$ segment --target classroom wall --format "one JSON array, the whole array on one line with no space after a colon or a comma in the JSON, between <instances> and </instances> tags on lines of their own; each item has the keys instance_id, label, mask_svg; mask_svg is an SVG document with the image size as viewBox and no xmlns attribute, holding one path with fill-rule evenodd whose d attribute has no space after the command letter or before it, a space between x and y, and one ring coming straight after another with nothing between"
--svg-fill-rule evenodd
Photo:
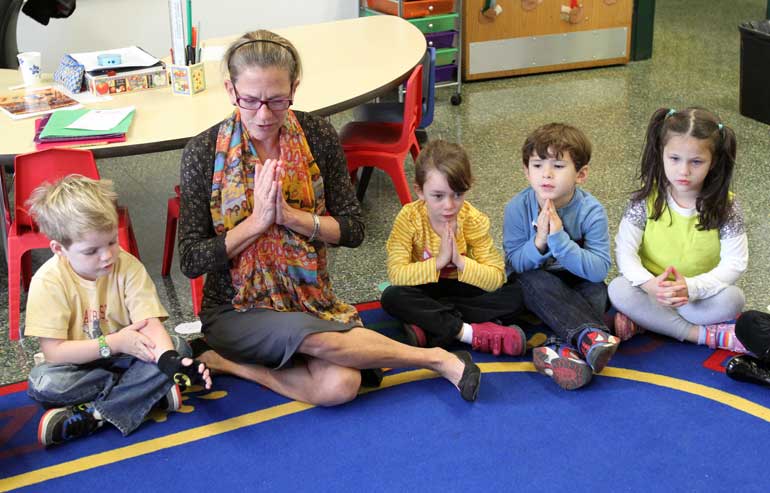
<instances>
[{"instance_id":1,"label":"classroom wall","mask_svg":"<svg viewBox=\"0 0 770 493\"><path fill-rule=\"evenodd\" d=\"M133 45L138 45L158 57L168 56L170 46L170 32L167 0L78 0L73 14L68 19L52 19L47 26L43 26L24 14L19 15L17 27L17 43L20 51L40 51L42 55L43 72L53 72L64 53L94 51ZM358 0L193 0L193 21L201 20L202 39L238 34L258 28L278 28L358 17Z\"/></svg>"}]
</instances>

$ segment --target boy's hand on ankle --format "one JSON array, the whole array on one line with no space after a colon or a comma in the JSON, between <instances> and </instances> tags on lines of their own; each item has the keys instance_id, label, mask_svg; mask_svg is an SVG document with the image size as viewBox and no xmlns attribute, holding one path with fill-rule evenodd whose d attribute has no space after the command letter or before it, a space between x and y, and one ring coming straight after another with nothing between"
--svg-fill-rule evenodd
<instances>
[{"instance_id":1,"label":"boy's hand on ankle","mask_svg":"<svg viewBox=\"0 0 770 493\"><path fill-rule=\"evenodd\" d=\"M106 337L107 342L115 353L127 354L149 363L154 363L156 359L153 350L156 346L151 339L139 331L147 325L147 320L143 320L130 325Z\"/></svg>"}]
</instances>

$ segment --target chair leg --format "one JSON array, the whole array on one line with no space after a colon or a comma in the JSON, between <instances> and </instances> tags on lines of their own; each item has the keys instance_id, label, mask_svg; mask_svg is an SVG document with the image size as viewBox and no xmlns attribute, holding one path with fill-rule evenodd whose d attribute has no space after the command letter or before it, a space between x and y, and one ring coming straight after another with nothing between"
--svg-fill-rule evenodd
<instances>
[{"instance_id":1,"label":"chair leg","mask_svg":"<svg viewBox=\"0 0 770 493\"><path fill-rule=\"evenodd\" d=\"M28 292L31 281L32 273L32 258L31 251L27 251L22 255L21 262L21 280L23 283L24 291Z\"/></svg>"},{"instance_id":2,"label":"chair leg","mask_svg":"<svg viewBox=\"0 0 770 493\"><path fill-rule=\"evenodd\" d=\"M363 167L362 169L361 176L358 181L357 188L357 199L362 203L373 171L373 167Z\"/></svg>"},{"instance_id":3,"label":"chair leg","mask_svg":"<svg viewBox=\"0 0 770 493\"><path fill-rule=\"evenodd\" d=\"M9 339L13 341L20 339L20 319L21 275L23 259L24 254L19 255L13 246L9 245L8 285L9 335Z\"/></svg>"},{"instance_id":4,"label":"chair leg","mask_svg":"<svg viewBox=\"0 0 770 493\"><path fill-rule=\"evenodd\" d=\"M140 254L137 241L135 235L135 234L133 229L131 225L128 229L129 241L131 252L138 260L141 260Z\"/></svg>"},{"instance_id":5,"label":"chair leg","mask_svg":"<svg viewBox=\"0 0 770 493\"><path fill-rule=\"evenodd\" d=\"M173 258L176 236L176 231L179 212L180 201L179 197L173 197L168 200L167 213L167 217L163 253L161 275L165 277L169 275Z\"/></svg>"},{"instance_id":6,"label":"chair leg","mask_svg":"<svg viewBox=\"0 0 770 493\"><path fill-rule=\"evenodd\" d=\"M199 316L200 311L201 309L203 294L204 276L200 276L190 280L193 310L195 316Z\"/></svg>"},{"instance_id":7,"label":"chair leg","mask_svg":"<svg viewBox=\"0 0 770 493\"><path fill-rule=\"evenodd\" d=\"M399 163L400 167L388 166L385 170L390 176L400 201L404 205L411 202L412 200L410 188L403 169L403 163Z\"/></svg>"}]
</instances>

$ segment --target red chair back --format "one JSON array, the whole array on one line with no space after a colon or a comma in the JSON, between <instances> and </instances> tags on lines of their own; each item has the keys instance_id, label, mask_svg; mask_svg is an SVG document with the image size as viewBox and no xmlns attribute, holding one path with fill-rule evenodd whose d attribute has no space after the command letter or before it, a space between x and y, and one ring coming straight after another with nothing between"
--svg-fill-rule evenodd
<instances>
[{"instance_id":1,"label":"red chair back","mask_svg":"<svg viewBox=\"0 0 770 493\"><path fill-rule=\"evenodd\" d=\"M34 222L29 215L25 204L33 191L44 182L52 182L62 177L72 174L79 174L92 179L101 179L92 152L85 150L55 148L26 154L17 155L15 159L14 200L15 206L13 223L17 229L34 227Z\"/></svg>"},{"instance_id":2,"label":"red chair back","mask_svg":"<svg viewBox=\"0 0 770 493\"><path fill-rule=\"evenodd\" d=\"M407 81L404 105L403 124L399 141L401 147L408 148L410 144L410 139L414 134L421 120L423 107L422 102L423 82L422 78L423 74L423 65L417 65Z\"/></svg>"}]
</instances>

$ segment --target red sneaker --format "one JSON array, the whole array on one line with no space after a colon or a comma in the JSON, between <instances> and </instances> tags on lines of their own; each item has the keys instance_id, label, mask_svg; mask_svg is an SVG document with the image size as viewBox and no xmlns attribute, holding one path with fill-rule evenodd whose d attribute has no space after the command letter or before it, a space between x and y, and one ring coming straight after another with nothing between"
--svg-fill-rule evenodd
<instances>
[{"instance_id":1,"label":"red sneaker","mask_svg":"<svg viewBox=\"0 0 770 493\"><path fill-rule=\"evenodd\" d=\"M584 386L592 380L592 369L580 356L575 349L567 346L556 345L541 346L533 349L533 363L538 372L551 378L561 387L566 390L573 390Z\"/></svg>"},{"instance_id":2,"label":"red sneaker","mask_svg":"<svg viewBox=\"0 0 770 493\"><path fill-rule=\"evenodd\" d=\"M621 341L627 341L636 335L644 332L644 330L626 315L621 312L616 312L614 319L614 331L616 336L620 338Z\"/></svg>"},{"instance_id":3,"label":"red sneaker","mask_svg":"<svg viewBox=\"0 0 770 493\"><path fill-rule=\"evenodd\" d=\"M605 367L616 351L620 342L619 338L611 335L599 329L585 329L579 338L579 351L584 356L586 361L595 373L600 373Z\"/></svg>"},{"instance_id":4,"label":"red sneaker","mask_svg":"<svg viewBox=\"0 0 770 493\"><path fill-rule=\"evenodd\" d=\"M502 353L513 356L520 356L526 353L526 337L522 329L515 325L509 326L505 326L490 322L470 324L473 330L472 349L488 353L490 352L496 356Z\"/></svg>"}]
</instances>

